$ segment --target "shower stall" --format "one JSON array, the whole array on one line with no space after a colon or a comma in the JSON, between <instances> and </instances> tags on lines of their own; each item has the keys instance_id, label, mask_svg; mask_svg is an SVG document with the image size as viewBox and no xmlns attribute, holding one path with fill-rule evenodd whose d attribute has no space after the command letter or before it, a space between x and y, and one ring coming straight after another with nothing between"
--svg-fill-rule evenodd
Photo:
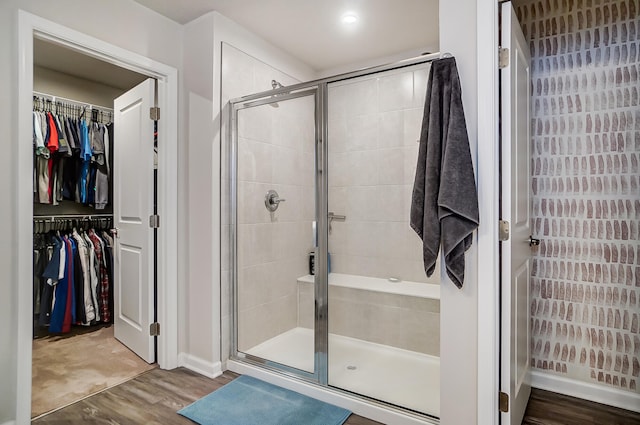
<instances>
[{"instance_id":1,"label":"shower stall","mask_svg":"<svg viewBox=\"0 0 640 425\"><path fill-rule=\"evenodd\" d=\"M411 197L430 61L439 55L429 55L403 62L310 82L288 84L265 65L226 45L222 50L230 69L244 69L255 80L257 75L274 88L228 101L227 141L222 150L223 238L222 252L229 302L230 331L228 345L230 359L309 382L331 391L343 392L389 408L432 417L439 417L439 307L439 269L428 279L423 270L421 241L408 225ZM228 73L230 81L239 76Z\"/></svg>"}]
</instances>

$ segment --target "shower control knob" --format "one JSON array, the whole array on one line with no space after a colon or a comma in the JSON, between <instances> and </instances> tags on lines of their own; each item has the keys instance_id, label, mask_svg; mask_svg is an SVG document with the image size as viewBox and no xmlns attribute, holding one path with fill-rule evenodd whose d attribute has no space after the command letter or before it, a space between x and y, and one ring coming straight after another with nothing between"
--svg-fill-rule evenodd
<instances>
[{"instance_id":1,"label":"shower control knob","mask_svg":"<svg viewBox=\"0 0 640 425\"><path fill-rule=\"evenodd\" d=\"M266 207L268 211L272 212L276 211L278 207L280 202L285 202L286 200L282 198L279 197L278 193L274 190L269 190L265 196L265 207Z\"/></svg>"}]
</instances>

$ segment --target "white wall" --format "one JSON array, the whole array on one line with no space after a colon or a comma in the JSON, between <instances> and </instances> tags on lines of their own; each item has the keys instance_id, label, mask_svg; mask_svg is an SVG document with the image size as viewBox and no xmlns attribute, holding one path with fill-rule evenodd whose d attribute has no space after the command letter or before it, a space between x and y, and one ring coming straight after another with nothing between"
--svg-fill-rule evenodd
<instances>
[{"instance_id":1,"label":"white wall","mask_svg":"<svg viewBox=\"0 0 640 425\"><path fill-rule=\"evenodd\" d=\"M181 69L182 33L181 26L129 0L101 0L88 3L78 0L63 0L52 2L41 0L5 0L0 3L0 79L3 85L0 97L0 137L7 153L0 158L0 193L5 201L0 208L0 231L6 242L0 246L0 267L5 274L0 283L0 341L0 411L0 423L15 419L17 399L17 326L30 328L31 324L16 323L18 303L18 269L16 253L12 246L18 238L31 237L30 235L18 235L14 229L19 195L17 191L17 171L14 167L18 144L31 141L17 141L18 130L17 109L18 66L17 45L17 10L21 9L115 45L177 68ZM22 389L31 382L21 382ZM19 423L26 423L22 417Z\"/></svg>"},{"instance_id":2,"label":"white wall","mask_svg":"<svg viewBox=\"0 0 640 425\"><path fill-rule=\"evenodd\" d=\"M213 97L213 16L209 14L184 25L184 89L181 96L181 108L187 122L185 140L181 147L190 166L182 173L187 182L184 200L187 206L187 227L185 231L187 237L181 249L185 259L185 286L179 297L179 316L185 325L179 334L180 363L210 376L220 373L217 336L219 332L219 308L217 302L217 270L220 262L215 256L215 239L218 232L213 216L215 212L214 181L217 170L216 150L214 141L219 127L213 112L214 105L218 103Z\"/></svg>"},{"instance_id":3,"label":"white wall","mask_svg":"<svg viewBox=\"0 0 640 425\"><path fill-rule=\"evenodd\" d=\"M478 420L477 413L477 378L478 374L477 359L478 352L477 305L479 280L477 272L477 253L478 239L474 237L473 245L466 255L465 282L462 289L457 289L444 273L441 286L441 320L442 328L440 345L441 355L441 420L442 425L476 424ZM440 1L440 51L450 53L455 56L461 83L463 102L472 158L477 170L478 132L477 66L476 37L477 25L476 18L477 4L476 0L461 0L456 2Z\"/></svg>"},{"instance_id":4,"label":"white wall","mask_svg":"<svg viewBox=\"0 0 640 425\"><path fill-rule=\"evenodd\" d=\"M125 90L77 77L50 69L38 66L34 66L33 85L33 90L43 93L63 97L69 99L109 108L113 109L113 100L126 91Z\"/></svg>"}]
</instances>

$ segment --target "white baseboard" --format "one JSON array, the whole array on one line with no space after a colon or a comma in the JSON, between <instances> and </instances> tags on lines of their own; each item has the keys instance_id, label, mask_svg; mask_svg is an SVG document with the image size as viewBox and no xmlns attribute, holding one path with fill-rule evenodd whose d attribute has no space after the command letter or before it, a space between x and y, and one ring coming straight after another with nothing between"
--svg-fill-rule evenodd
<instances>
[{"instance_id":1,"label":"white baseboard","mask_svg":"<svg viewBox=\"0 0 640 425\"><path fill-rule=\"evenodd\" d=\"M202 375L213 379L221 375L223 371L221 362L209 362L200 358L183 352L178 354L178 363L179 365Z\"/></svg>"},{"instance_id":2,"label":"white baseboard","mask_svg":"<svg viewBox=\"0 0 640 425\"><path fill-rule=\"evenodd\" d=\"M2 424L0 424L1 425L15 425L15 421L11 420L11 421L6 422Z\"/></svg>"},{"instance_id":3,"label":"white baseboard","mask_svg":"<svg viewBox=\"0 0 640 425\"><path fill-rule=\"evenodd\" d=\"M640 394L617 389L609 386L590 383L575 380L552 374L532 371L532 379L531 383L532 387L550 391L591 401L616 407L640 413Z\"/></svg>"}]
</instances>

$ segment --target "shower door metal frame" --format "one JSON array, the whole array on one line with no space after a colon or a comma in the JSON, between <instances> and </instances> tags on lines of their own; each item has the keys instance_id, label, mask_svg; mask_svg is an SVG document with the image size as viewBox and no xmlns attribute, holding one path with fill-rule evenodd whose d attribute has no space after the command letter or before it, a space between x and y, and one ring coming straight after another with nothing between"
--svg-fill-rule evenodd
<instances>
[{"instance_id":1,"label":"shower door metal frame","mask_svg":"<svg viewBox=\"0 0 640 425\"><path fill-rule=\"evenodd\" d=\"M229 128L230 132L229 148L230 218L230 253L232 306L231 357L313 382L326 385L328 381L328 367L327 363L328 351L328 280L326 268L327 258L328 234L318 230L327 228L327 179L325 170L327 166L326 153L326 126L324 122L326 115L326 83L322 84L305 84L277 89L246 97L230 100ZM238 114L241 110L314 95L315 150L314 160L315 180L315 217L317 225L317 234L318 252L316 258L316 270L314 288L314 373L309 372L238 351L238 253L237 226L238 152Z\"/></svg>"},{"instance_id":2,"label":"shower door metal frame","mask_svg":"<svg viewBox=\"0 0 640 425\"><path fill-rule=\"evenodd\" d=\"M328 84L425 63L451 55L437 52L387 64L363 69L316 80L257 93L229 100L231 111L229 115L230 174L231 248L230 256L232 296L231 359L242 361L290 376L297 377L319 385L326 390L353 396L355 393L328 385L328 271L327 267L328 237L328 177L326 171L328 167ZM236 230L237 212L237 111L246 107L263 105L301 96L295 94L302 90L316 91L316 152L315 156L316 176L316 209L318 252L316 257L315 292L315 318L314 329L315 357L314 361L315 369L313 374L238 352L237 347L237 238ZM389 403L371 398L361 394L356 394L372 404L386 409L395 410L431 423L436 423L431 415L418 413Z\"/></svg>"}]
</instances>

